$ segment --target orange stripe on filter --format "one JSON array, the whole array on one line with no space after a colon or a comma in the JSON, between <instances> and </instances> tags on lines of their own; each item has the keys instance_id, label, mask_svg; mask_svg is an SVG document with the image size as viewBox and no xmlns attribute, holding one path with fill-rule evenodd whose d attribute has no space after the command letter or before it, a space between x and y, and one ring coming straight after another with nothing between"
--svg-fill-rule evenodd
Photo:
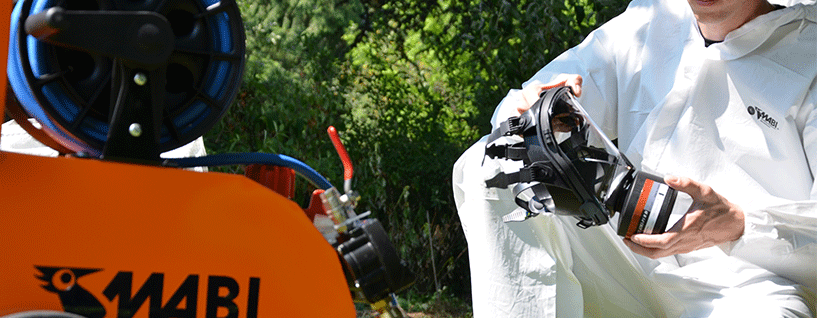
<instances>
[{"instance_id":1,"label":"orange stripe on filter","mask_svg":"<svg viewBox=\"0 0 817 318\"><path fill-rule=\"evenodd\" d=\"M641 216L648 200L654 181L650 179L646 179L641 191L637 204L630 220L630 223L625 237L628 238L632 236L635 232L640 222Z\"/></svg>"}]
</instances>

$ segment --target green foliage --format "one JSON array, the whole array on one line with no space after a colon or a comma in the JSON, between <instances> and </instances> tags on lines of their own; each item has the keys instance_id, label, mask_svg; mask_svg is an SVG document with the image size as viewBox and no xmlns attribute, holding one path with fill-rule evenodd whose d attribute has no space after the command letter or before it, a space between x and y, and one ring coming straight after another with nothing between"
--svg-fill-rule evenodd
<instances>
[{"instance_id":1,"label":"green foliage","mask_svg":"<svg viewBox=\"0 0 817 318\"><path fill-rule=\"evenodd\" d=\"M493 109L509 88L517 88L540 68L569 48L577 44L600 22L605 21L622 11L627 2L620 0L568 0L484 1L475 0L467 2L450 1L443 6L444 10L434 22L437 26L424 28L426 42L434 47L450 69L464 71L471 79L475 101L481 101L479 115L476 119L482 133L488 133L488 121Z\"/></svg>"},{"instance_id":2,"label":"green foliage","mask_svg":"<svg viewBox=\"0 0 817 318\"><path fill-rule=\"evenodd\" d=\"M432 293L419 293L415 290L409 290L401 297L397 297L398 304L409 317L428 318L471 318L473 315L470 302L460 296L452 294L447 288L444 287ZM378 317L376 311L372 309L370 305L357 303L355 304L358 318L371 318Z\"/></svg>"},{"instance_id":3,"label":"green foliage","mask_svg":"<svg viewBox=\"0 0 817 318\"><path fill-rule=\"evenodd\" d=\"M345 124L338 118L349 111L340 91L348 85L339 75L340 66L337 62L347 51L347 43L341 39L345 26L356 17L361 9L360 4L338 4L330 0L309 0L305 1L238 1L246 31L246 66L242 88L227 116L206 137L209 151L213 153L236 152L263 152L284 154L302 160L321 173L335 184L342 184L340 162L326 134L327 127L333 125L342 131ZM311 193L309 186L299 184L298 188Z\"/></svg>"},{"instance_id":4,"label":"green foliage","mask_svg":"<svg viewBox=\"0 0 817 318\"><path fill-rule=\"evenodd\" d=\"M453 294L445 288L441 289L429 294L419 294L415 291L409 291L405 297L397 300L400 306L408 312L422 312L428 314L433 317L453 317L466 318L473 317L470 308L470 303L463 301L463 298Z\"/></svg>"},{"instance_id":5,"label":"green foliage","mask_svg":"<svg viewBox=\"0 0 817 318\"><path fill-rule=\"evenodd\" d=\"M451 168L460 154L490 128L487 120L508 89L515 88L561 52L581 41L588 32L624 9L624 0L525 0L514 2L491 0L404 0L384 2L377 0L238 0L243 16L247 37L247 65L242 89L228 115L205 137L210 153L259 151L285 154L305 161L339 187L342 183L341 164L324 130L331 124L338 128L355 165L355 188L362 196L360 211L370 210L385 226L398 250L418 277L410 295L435 295L435 302L446 297L470 297L470 284L467 247L452 198ZM299 185L303 206L312 188Z\"/></svg>"},{"instance_id":6,"label":"green foliage","mask_svg":"<svg viewBox=\"0 0 817 318\"><path fill-rule=\"evenodd\" d=\"M467 255L461 252L465 249L463 236L451 197L450 177L452 164L465 147L478 136L478 131L469 124L468 118L476 111L468 94L467 86L454 81L447 72L439 72L444 66L422 43L409 41L414 33L388 26L397 24L392 21L373 21L372 26L381 32L374 32L350 51L349 72L356 81L349 87L345 96L352 107L346 132L351 144L362 146L352 148L355 156L362 165L359 170L358 185L370 207L385 224L393 240L416 273L420 273L417 286L428 291L442 280L456 282L458 289L468 288L461 283L467 281ZM446 270L455 266L459 270Z\"/></svg>"}]
</instances>

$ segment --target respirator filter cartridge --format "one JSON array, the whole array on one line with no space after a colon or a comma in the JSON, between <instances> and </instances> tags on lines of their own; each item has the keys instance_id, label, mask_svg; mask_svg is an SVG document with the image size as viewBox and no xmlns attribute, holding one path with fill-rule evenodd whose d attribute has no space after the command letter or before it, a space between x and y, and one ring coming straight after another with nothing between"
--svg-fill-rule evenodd
<instances>
[{"instance_id":1,"label":"respirator filter cartridge","mask_svg":"<svg viewBox=\"0 0 817 318\"><path fill-rule=\"evenodd\" d=\"M677 196L677 191L666 184L661 177L640 171L634 171L631 179L622 186L627 190L618 210L621 214L618 224L617 234L628 238L634 234L660 234L665 231Z\"/></svg>"}]
</instances>

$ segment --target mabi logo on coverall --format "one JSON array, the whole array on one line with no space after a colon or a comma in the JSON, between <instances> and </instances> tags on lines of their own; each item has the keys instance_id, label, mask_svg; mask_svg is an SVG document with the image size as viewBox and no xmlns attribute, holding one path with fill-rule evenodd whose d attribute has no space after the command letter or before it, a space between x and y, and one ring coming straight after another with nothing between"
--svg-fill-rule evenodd
<instances>
[{"instance_id":1,"label":"mabi logo on coverall","mask_svg":"<svg viewBox=\"0 0 817 318\"><path fill-rule=\"evenodd\" d=\"M759 108L755 106L748 106L747 109L748 113L754 117L759 121L769 127L774 129L778 129L778 121L773 118Z\"/></svg>"},{"instance_id":2,"label":"mabi logo on coverall","mask_svg":"<svg viewBox=\"0 0 817 318\"><path fill-rule=\"evenodd\" d=\"M228 276L209 276L200 280L206 284L206 295L200 299L199 294L200 275L188 275L175 291L165 290L164 273L152 273L141 286L134 289L133 272L119 271L102 290L90 290L87 286L80 285L78 281L81 277L102 271L98 269L34 266L43 274L36 277L46 284L41 286L46 290L57 294L63 307L64 311L81 315L90 318L117 317L133 317L138 312L147 312L147 317L174 317L197 318L198 301L205 301L205 318L235 318L242 317L257 318L260 283L260 278L251 277L248 284L240 289L238 281ZM108 312L100 299L111 304L115 300L119 300L115 306L116 312ZM242 300L238 303L239 290L247 290L247 302L245 308ZM172 293L166 302L162 303L164 292ZM142 306L147 302L147 307Z\"/></svg>"}]
</instances>

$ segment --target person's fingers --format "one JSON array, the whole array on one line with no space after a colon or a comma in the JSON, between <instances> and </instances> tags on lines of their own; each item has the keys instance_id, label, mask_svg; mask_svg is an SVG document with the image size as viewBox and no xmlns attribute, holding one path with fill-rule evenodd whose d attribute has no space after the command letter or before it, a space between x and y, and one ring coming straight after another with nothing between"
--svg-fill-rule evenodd
<instances>
[{"instance_id":1,"label":"person's fingers","mask_svg":"<svg viewBox=\"0 0 817 318\"><path fill-rule=\"evenodd\" d=\"M731 203L707 185L685 177L667 176L663 180L673 189L687 193L694 201L688 210L679 221L663 234L636 234L624 240L632 250L639 254L654 258L688 252L713 246L724 242L736 240L743 234L745 217L741 208Z\"/></svg>"},{"instance_id":2,"label":"person's fingers","mask_svg":"<svg viewBox=\"0 0 817 318\"><path fill-rule=\"evenodd\" d=\"M665 183L674 189L688 194L695 200L703 199L705 197L714 194L713 190L708 186L688 178L684 177L680 177L668 175L664 179Z\"/></svg>"},{"instance_id":3,"label":"person's fingers","mask_svg":"<svg viewBox=\"0 0 817 318\"><path fill-rule=\"evenodd\" d=\"M545 84L544 89L547 89L564 86L568 86L572 88L573 94L577 97L581 97L583 79L580 75L576 74L560 74L551 83Z\"/></svg>"},{"instance_id":4,"label":"person's fingers","mask_svg":"<svg viewBox=\"0 0 817 318\"><path fill-rule=\"evenodd\" d=\"M636 253L653 259L657 259L666 256L673 255L671 251L653 248L648 248L635 243L628 239L624 239L623 241L632 251Z\"/></svg>"},{"instance_id":5,"label":"person's fingers","mask_svg":"<svg viewBox=\"0 0 817 318\"><path fill-rule=\"evenodd\" d=\"M650 248L667 249L671 248L678 240L679 236L679 232L666 232L662 234L636 234L631 236L630 239L632 242L644 247Z\"/></svg>"},{"instance_id":6,"label":"person's fingers","mask_svg":"<svg viewBox=\"0 0 817 318\"><path fill-rule=\"evenodd\" d=\"M526 103L528 108L539 98L539 94L545 89L547 88L547 85L542 83L535 79L534 81L525 86L522 91Z\"/></svg>"},{"instance_id":7,"label":"person's fingers","mask_svg":"<svg viewBox=\"0 0 817 318\"><path fill-rule=\"evenodd\" d=\"M539 98L542 91L553 88L565 86L571 87L573 94L577 97L581 97L583 78L577 74L560 74L552 81L546 84L544 84L537 80L534 80L527 84L522 90L522 95L523 101L517 108L518 113L521 114L528 110Z\"/></svg>"},{"instance_id":8,"label":"person's fingers","mask_svg":"<svg viewBox=\"0 0 817 318\"><path fill-rule=\"evenodd\" d=\"M565 82L565 86L570 86L573 91L574 95L577 97L581 97L582 91L582 86L583 80L581 76L577 74L573 74L569 75Z\"/></svg>"}]
</instances>

